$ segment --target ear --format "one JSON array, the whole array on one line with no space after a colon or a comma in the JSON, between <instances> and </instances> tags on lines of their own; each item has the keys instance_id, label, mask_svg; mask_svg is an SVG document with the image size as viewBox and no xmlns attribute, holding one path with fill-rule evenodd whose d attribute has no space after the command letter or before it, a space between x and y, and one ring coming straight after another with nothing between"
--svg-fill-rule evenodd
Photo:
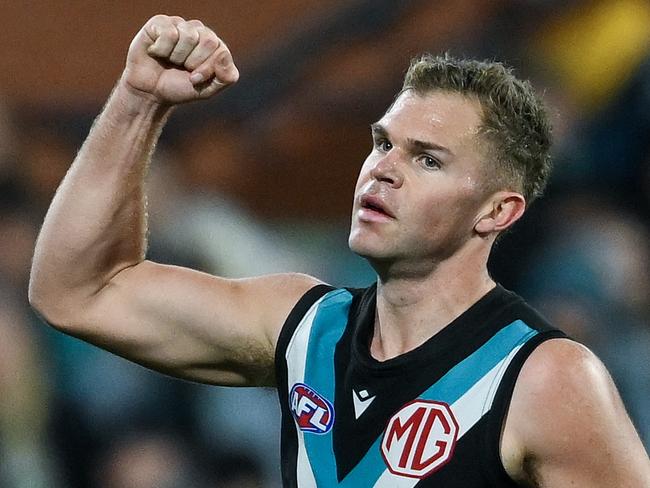
<instances>
[{"instance_id":1,"label":"ear","mask_svg":"<svg viewBox=\"0 0 650 488\"><path fill-rule=\"evenodd\" d=\"M523 214L526 208L525 198L519 193L501 191L492 195L483 208L474 225L474 229L480 236L485 237L490 234L495 233L499 233L511 227Z\"/></svg>"}]
</instances>

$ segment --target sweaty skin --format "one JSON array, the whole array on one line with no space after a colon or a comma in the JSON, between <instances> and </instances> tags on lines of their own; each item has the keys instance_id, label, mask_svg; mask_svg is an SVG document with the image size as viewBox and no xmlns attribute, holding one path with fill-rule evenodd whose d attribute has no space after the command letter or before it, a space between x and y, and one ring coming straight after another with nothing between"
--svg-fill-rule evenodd
<instances>
[{"instance_id":1,"label":"sweaty skin","mask_svg":"<svg viewBox=\"0 0 650 488\"><path fill-rule=\"evenodd\" d=\"M274 352L280 328L297 300L320 280L300 274L282 274L234 281L179 267L162 265L146 260L146 214L143 182L154 146L173 105L209 98L238 80L239 74L225 43L199 21L159 15L150 19L131 42L123 74L51 203L36 244L29 288L30 303L52 326L151 368L191 380L220 385L274 385ZM487 271L487 259L496 236L514 224L526 210L522 194L512 190L486 191L485 149L477 131L482 114L478 101L445 91L418 95L407 90L373 127L374 145L361 170L355 192L349 247L369 260L378 273L377 312L370 353L381 361L411 350L437 333L495 285ZM650 488L650 462L604 367L587 348L566 340L551 340L539 346L526 362L518 380L503 431L501 450L504 465L511 477L527 487Z\"/></svg>"}]
</instances>

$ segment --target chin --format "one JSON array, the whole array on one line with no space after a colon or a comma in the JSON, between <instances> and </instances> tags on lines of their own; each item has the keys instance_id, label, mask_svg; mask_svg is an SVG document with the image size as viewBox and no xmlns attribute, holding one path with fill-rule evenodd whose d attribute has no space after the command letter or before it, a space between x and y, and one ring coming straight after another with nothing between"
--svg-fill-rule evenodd
<instances>
[{"instance_id":1,"label":"chin","mask_svg":"<svg viewBox=\"0 0 650 488\"><path fill-rule=\"evenodd\" d=\"M348 246L350 250L354 253L359 255L363 257L364 255L364 246L360 245L361 244L358 239L353 238L351 234L348 240Z\"/></svg>"},{"instance_id":2,"label":"chin","mask_svg":"<svg viewBox=\"0 0 650 488\"><path fill-rule=\"evenodd\" d=\"M363 238L360 236L351 234L348 240L348 245L351 251L360 256L370 261L382 260L387 259L389 254L390 254L386 248L385 243L373 242L368 238Z\"/></svg>"},{"instance_id":3,"label":"chin","mask_svg":"<svg viewBox=\"0 0 650 488\"><path fill-rule=\"evenodd\" d=\"M356 254L362 257L366 257L370 251L368 247L367 243L363 242L363 240L357 236L356 237L351 234L348 240L348 245L351 251Z\"/></svg>"}]
</instances>

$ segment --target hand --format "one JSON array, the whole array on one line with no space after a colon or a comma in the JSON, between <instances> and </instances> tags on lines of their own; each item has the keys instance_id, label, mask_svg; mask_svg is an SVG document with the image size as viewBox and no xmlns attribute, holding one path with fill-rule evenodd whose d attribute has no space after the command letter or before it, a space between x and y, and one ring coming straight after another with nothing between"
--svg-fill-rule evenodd
<instances>
[{"instance_id":1,"label":"hand","mask_svg":"<svg viewBox=\"0 0 650 488\"><path fill-rule=\"evenodd\" d=\"M125 69L121 81L126 87L140 95L144 95L162 104L171 105L207 98L237 81L239 74L228 48L220 38L200 21L162 15L157 15L148 20L132 41L129 50Z\"/></svg>"}]
</instances>

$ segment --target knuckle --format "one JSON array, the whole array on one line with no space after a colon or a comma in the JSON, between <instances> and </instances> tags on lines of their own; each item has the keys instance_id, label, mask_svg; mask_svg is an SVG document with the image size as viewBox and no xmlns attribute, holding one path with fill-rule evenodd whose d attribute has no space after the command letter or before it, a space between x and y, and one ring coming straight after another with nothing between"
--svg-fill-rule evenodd
<instances>
[{"instance_id":1,"label":"knuckle","mask_svg":"<svg viewBox=\"0 0 650 488\"><path fill-rule=\"evenodd\" d=\"M224 68L228 68L232 65L234 65L232 57L230 53L227 49L225 49L218 55L217 60L217 64L220 66Z\"/></svg>"},{"instance_id":2,"label":"knuckle","mask_svg":"<svg viewBox=\"0 0 650 488\"><path fill-rule=\"evenodd\" d=\"M200 28L204 27L204 26L203 22L197 19L192 19L187 21L187 24L195 28Z\"/></svg>"},{"instance_id":3,"label":"knuckle","mask_svg":"<svg viewBox=\"0 0 650 488\"><path fill-rule=\"evenodd\" d=\"M149 19L148 23L168 23L170 18L166 15L162 14L158 14L156 15L155 15Z\"/></svg>"},{"instance_id":4,"label":"knuckle","mask_svg":"<svg viewBox=\"0 0 650 488\"><path fill-rule=\"evenodd\" d=\"M177 42L180 38L180 34L178 28L174 26L170 26L166 28L165 28L163 32L163 33L169 40L173 42Z\"/></svg>"},{"instance_id":5,"label":"knuckle","mask_svg":"<svg viewBox=\"0 0 650 488\"><path fill-rule=\"evenodd\" d=\"M232 69L230 70L229 71L229 82L234 83L238 81L240 75L239 70L235 67L237 66L232 65Z\"/></svg>"},{"instance_id":6,"label":"knuckle","mask_svg":"<svg viewBox=\"0 0 650 488\"><path fill-rule=\"evenodd\" d=\"M219 38L214 35L212 36L206 36L203 40L202 38L202 43L204 47L212 51L216 50L217 49L221 46L221 42Z\"/></svg>"},{"instance_id":7,"label":"knuckle","mask_svg":"<svg viewBox=\"0 0 650 488\"><path fill-rule=\"evenodd\" d=\"M182 24L179 24L177 27L179 34L185 37L194 42L197 42L199 39L199 33L197 29L191 26L186 23Z\"/></svg>"}]
</instances>

